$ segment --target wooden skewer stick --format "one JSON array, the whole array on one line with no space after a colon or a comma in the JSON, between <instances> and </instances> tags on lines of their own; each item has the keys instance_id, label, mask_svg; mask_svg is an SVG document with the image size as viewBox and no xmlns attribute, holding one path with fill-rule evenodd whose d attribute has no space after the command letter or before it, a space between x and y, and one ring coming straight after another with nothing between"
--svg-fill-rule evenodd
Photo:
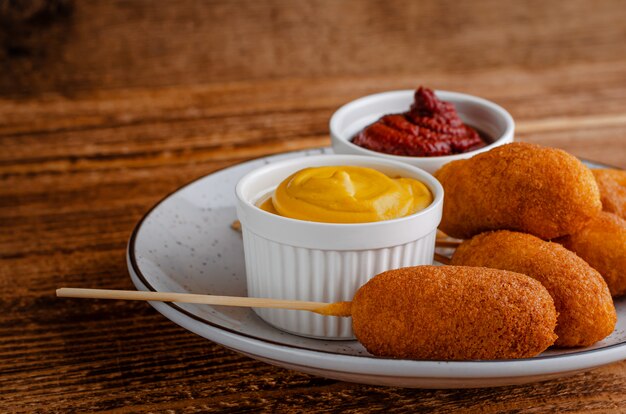
<instances>
[{"instance_id":1,"label":"wooden skewer stick","mask_svg":"<svg viewBox=\"0 0 626 414\"><path fill-rule=\"evenodd\" d=\"M61 288L56 291L58 297L102 299L137 300L189 303L230 306L300 310L309 311L328 316L351 316L351 302L338 302L334 303L314 302L260 298L237 297L167 292L155 292L74 288ZM436 247L458 247L461 241L437 240ZM450 259L435 252L434 259L445 265L450 264ZM234 231L241 231L241 223L237 220L230 225Z\"/></svg>"},{"instance_id":2,"label":"wooden skewer stick","mask_svg":"<svg viewBox=\"0 0 626 414\"><path fill-rule=\"evenodd\" d=\"M239 232L243 231L242 230L241 222L238 220L236 220L231 223L231 228L236 231Z\"/></svg>"},{"instance_id":3,"label":"wooden skewer stick","mask_svg":"<svg viewBox=\"0 0 626 414\"><path fill-rule=\"evenodd\" d=\"M456 248L462 243L461 241L445 240L436 240L436 244L435 242L436 247L449 248Z\"/></svg>"},{"instance_id":4,"label":"wooden skewer stick","mask_svg":"<svg viewBox=\"0 0 626 414\"><path fill-rule=\"evenodd\" d=\"M173 302L246 307L303 310L329 316L351 316L350 309L351 302L343 302L329 303L261 298L222 296L167 292L155 292L141 291L71 288L61 288L56 290L56 295L60 297L104 299L139 300Z\"/></svg>"},{"instance_id":5,"label":"wooden skewer stick","mask_svg":"<svg viewBox=\"0 0 626 414\"><path fill-rule=\"evenodd\" d=\"M451 259L438 253L434 253L434 256L435 260L445 265L449 265L451 263Z\"/></svg>"}]
</instances>

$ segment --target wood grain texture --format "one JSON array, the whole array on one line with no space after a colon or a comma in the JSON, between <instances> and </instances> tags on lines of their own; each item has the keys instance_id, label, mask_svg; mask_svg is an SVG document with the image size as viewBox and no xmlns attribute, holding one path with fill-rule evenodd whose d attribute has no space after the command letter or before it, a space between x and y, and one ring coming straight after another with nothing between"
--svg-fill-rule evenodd
<instances>
[{"instance_id":1,"label":"wood grain texture","mask_svg":"<svg viewBox=\"0 0 626 414\"><path fill-rule=\"evenodd\" d=\"M0 317L0 411L13 412L415 412L624 412L626 405L626 362L539 384L478 390L414 390L349 384L281 369L241 356L179 328L144 303L55 299L54 290L62 285L110 289L133 289L125 265L125 244L135 224L152 205L174 189L198 177L251 158L279 152L330 145L327 120L337 107L364 94L423 85L484 96L509 109L517 123L517 139L566 149L576 155L626 168L626 9L620 1L517 2L355 1L252 2L248 1L117 2L29 1L17 10L14 2L0 0Z\"/></svg>"},{"instance_id":2,"label":"wood grain texture","mask_svg":"<svg viewBox=\"0 0 626 414\"><path fill-rule=\"evenodd\" d=\"M619 0L599 0L591 6L583 0L546 2L539 0L507 2L488 0L477 2L393 0L355 1L312 0L294 2L277 0L258 2L254 0L155 2L149 0L80 2L55 0L61 7L44 7L20 13L2 13L14 23L0 26L2 53L9 59L7 70L11 76L0 77L0 88L19 94L54 91L73 95L77 90L123 87L159 86L250 79L321 76L396 75L444 69L458 73L490 67L520 67L535 70L583 61L619 61L625 34L626 9Z\"/></svg>"}]
</instances>

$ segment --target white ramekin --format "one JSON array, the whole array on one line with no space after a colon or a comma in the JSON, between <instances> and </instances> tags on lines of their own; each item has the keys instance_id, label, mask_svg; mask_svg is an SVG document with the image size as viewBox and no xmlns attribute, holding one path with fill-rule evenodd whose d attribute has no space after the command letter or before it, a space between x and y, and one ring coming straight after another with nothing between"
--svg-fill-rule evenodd
<instances>
[{"instance_id":1,"label":"white ramekin","mask_svg":"<svg viewBox=\"0 0 626 414\"><path fill-rule=\"evenodd\" d=\"M415 265L432 264L436 232L442 213L443 189L435 178L419 168L395 161L371 157L348 155L319 155L279 161L250 172L239 181L236 187L237 215L242 224L248 292L249 297L258 297L327 302L351 301L357 289L375 275L386 270ZM407 217L379 222L346 224L312 222L292 219L269 213L255 206L256 202L274 190L278 184L293 173L303 168L330 165L350 165L374 168L390 176L414 178L426 184L434 196L434 201L425 209ZM304 311L255 309L256 313L267 322L285 331L304 336L329 339L353 339L350 318L327 317Z\"/></svg>"},{"instance_id":2,"label":"white ramekin","mask_svg":"<svg viewBox=\"0 0 626 414\"><path fill-rule=\"evenodd\" d=\"M366 96L347 103L336 111L330 119L330 131L333 150L338 154L368 155L393 160L405 162L433 173L443 165L454 160L469 158L481 152L487 151L497 146L513 142L514 136L514 121L510 114L502 107L490 101L470 95L455 92L443 91L435 91L436 96L441 100L453 103L461 119L468 125L478 129L494 139L492 143L482 148L465 153L447 156L425 157L400 156L387 154L374 151L361 147L352 143L353 137L365 127L380 119L383 115L407 112L414 100L415 90L402 90L380 93Z\"/></svg>"}]
</instances>

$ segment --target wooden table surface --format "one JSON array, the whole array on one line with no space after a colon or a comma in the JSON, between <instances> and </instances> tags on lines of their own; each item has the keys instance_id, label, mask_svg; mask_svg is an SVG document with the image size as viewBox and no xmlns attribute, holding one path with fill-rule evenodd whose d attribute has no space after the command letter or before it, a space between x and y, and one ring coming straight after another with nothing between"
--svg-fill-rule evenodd
<instances>
[{"instance_id":1,"label":"wooden table surface","mask_svg":"<svg viewBox=\"0 0 626 414\"><path fill-rule=\"evenodd\" d=\"M516 139L562 148L578 156L626 168L626 8L621 1L514 2L354 1L255 2L249 1L118 2L112 1L78 2L63 0L14 2L0 0L0 354L0 411L13 412L194 412L355 412L360 411L419 412L626 412L626 361L544 383L486 389L422 390L359 385L307 375L267 365L231 351L180 328L142 302L55 299L54 290L61 286L132 289L125 262L125 246L135 224L160 198L193 179L252 158L281 152L329 145L328 119L342 103L369 93L426 86L480 95L507 107L517 122Z\"/></svg>"}]
</instances>

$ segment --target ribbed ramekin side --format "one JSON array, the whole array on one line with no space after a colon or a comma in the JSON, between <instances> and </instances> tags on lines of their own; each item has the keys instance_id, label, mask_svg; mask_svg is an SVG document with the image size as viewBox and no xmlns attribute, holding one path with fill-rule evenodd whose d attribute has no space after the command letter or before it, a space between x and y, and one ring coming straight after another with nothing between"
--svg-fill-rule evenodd
<instances>
[{"instance_id":1,"label":"ribbed ramekin side","mask_svg":"<svg viewBox=\"0 0 626 414\"><path fill-rule=\"evenodd\" d=\"M436 232L414 241L398 246L369 250L338 251L302 248L283 244L268 240L249 231L243 231L248 289L248 296L257 297L326 302L347 301L351 300L357 289L377 274L390 269L432 263ZM256 313L267 322L283 330L305 336L329 339L352 339L351 318L327 317L304 311L269 309L255 309Z\"/></svg>"}]
</instances>

